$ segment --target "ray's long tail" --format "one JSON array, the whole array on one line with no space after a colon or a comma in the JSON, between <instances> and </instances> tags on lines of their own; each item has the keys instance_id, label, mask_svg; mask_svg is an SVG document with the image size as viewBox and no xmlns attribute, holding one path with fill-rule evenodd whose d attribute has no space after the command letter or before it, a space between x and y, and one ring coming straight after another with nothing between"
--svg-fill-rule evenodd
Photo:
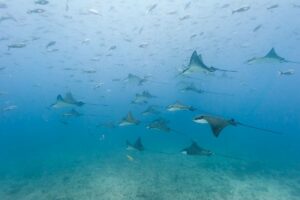
<instances>
[{"instance_id":1,"label":"ray's long tail","mask_svg":"<svg viewBox=\"0 0 300 200\"><path fill-rule=\"evenodd\" d=\"M285 62L296 64L300 64L300 62L296 61L285 60L287 61Z\"/></svg>"},{"instance_id":2,"label":"ray's long tail","mask_svg":"<svg viewBox=\"0 0 300 200\"><path fill-rule=\"evenodd\" d=\"M203 90L203 94L204 93L216 95L227 96L233 96L233 94L218 92L216 92Z\"/></svg>"},{"instance_id":3,"label":"ray's long tail","mask_svg":"<svg viewBox=\"0 0 300 200\"><path fill-rule=\"evenodd\" d=\"M242 161L246 161L246 160L239 157L234 156L225 154L215 153L214 154L214 155L226 158L237 160Z\"/></svg>"},{"instance_id":4,"label":"ray's long tail","mask_svg":"<svg viewBox=\"0 0 300 200\"><path fill-rule=\"evenodd\" d=\"M227 69L214 68L218 71L227 72L239 72L235 70L225 70Z\"/></svg>"},{"instance_id":5,"label":"ray's long tail","mask_svg":"<svg viewBox=\"0 0 300 200\"><path fill-rule=\"evenodd\" d=\"M268 133L278 135L283 135L283 133L281 132L276 131L268 129L258 127L242 123L238 122L238 125L249 128L258 130Z\"/></svg>"},{"instance_id":6,"label":"ray's long tail","mask_svg":"<svg viewBox=\"0 0 300 200\"><path fill-rule=\"evenodd\" d=\"M171 129L171 131L180 135L184 137L189 140L193 141L193 139L188 135L183 132L177 130Z\"/></svg>"}]
</instances>

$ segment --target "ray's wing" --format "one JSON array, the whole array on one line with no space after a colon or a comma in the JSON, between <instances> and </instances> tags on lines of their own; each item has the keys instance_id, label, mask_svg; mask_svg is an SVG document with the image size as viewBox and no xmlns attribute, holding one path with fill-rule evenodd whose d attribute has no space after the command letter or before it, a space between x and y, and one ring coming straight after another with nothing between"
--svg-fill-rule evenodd
<instances>
[{"instance_id":1,"label":"ray's wing","mask_svg":"<svg viewBox=\"0 0 300 200\"><path fill-rule=\"evenodd\" d=\"M272 58L277 58L275 59L285 60L285 59L279 56L276 52L274 48L273 48L263 57Z\"/></svg>"},{"instance_id":2,"label":"ray's wing","mask_svg":"<svg viewBox=\"0 0 300 200\"><path fill-rule=\"evenodd\" d=\"M134 120L133 116L131 112L128 112L128 113L126 117L127 120L130 121L134 121Z\"/></svg>"},{"instance_id":3,"label":"ray's wing","mask_svg":"<svg viewBox=\"0 0 300 200\"><path fill-rule=\"evenodd\" d=\"M206 119L210 126L213 133L215 137L218 137L222 130L230 124L226 121L226 120L214 118L208 118Z\"/></svg>"},{"instance_id":4,"label":"ray's wing","mask_svg":"<svg viewBox=\"0 0 300 200\"><path fill-rule=\"evenodd\" d=\"M63 97L59 94L57 97L57 101L63 101Z\"/></svg>"},{"instance_id":5,"label":"ray's wing","mask_svg":"<svg viewBox=\"0 0 300 200\"><path fill-rule=\"evenodd\" d=\"M200 66L202 64L201 59L200 61L201 56L198 56L197 51L194 51L190 59L189 66L194 65Z\"/></svg>"},{"instance_id":6,"label":"ray's wing","mask_svg":"<svg viewBox=\"0 0 300 200\"><path fill-rule=\"evenodd\" d=\"M70 103L76 103L77 102L74 98L71 92L67 92L69 93L66 93L64 100L65 102Z\"/></svg>"}]
</instances>

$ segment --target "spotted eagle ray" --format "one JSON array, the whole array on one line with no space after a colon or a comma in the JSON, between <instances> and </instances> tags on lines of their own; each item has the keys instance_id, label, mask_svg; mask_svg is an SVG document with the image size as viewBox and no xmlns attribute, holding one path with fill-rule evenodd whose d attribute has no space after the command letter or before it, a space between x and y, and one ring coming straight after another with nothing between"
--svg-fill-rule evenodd
<instances>
[{"instance_id":1,"label":"spotted eagle ray","mask_svg":"<svg viewBox=\"0 0 300 200\"><path fill-rule=\"evenodd\" d=\"M183 87L182 87L180 91L183 92L193 92L199 94L211 94L218 95L231 96L233 96L227 93L215 92L206 90L202 90L202 89L196 87L194 83L190 83L190 84Z\"/></svg>"},{"instance_id":2,"label":"spotted eagle ray","mask_svg":"<svg viewBox=\"0 0 300 200\"><path fill-rule=\"evenodd\" d=\"M205 92L201 89L196 87L194 83L190 83L190 84L184 86L179 90L182 92L194 92L200 94L204 93Z\"/></svg>"},{"instance_id":3,"label":"spotted eagle ray","mask_svg":"<svg viewBox=\"0 0 300 200\"><path fill-rule=\"evenodd\" d=\"M164 132L170 132L171 130L171 128L167 125L168 123L168 121L164 119L160 118L158 119L156 119L149 123L146 127L148 129L158 130Z\"/></svg>"},{"instance_id":4,"label":"spotted eagle ray","mask_svg":"<svg viewBox=\"0 0 300 200\"><path fill-rule=\"evenodd\" d=\"M173 129L168 126L169 121L166 120L162 118L157 118L159 119L156 119L149 123L146 127L148 129L161 131L167 133L173 132L184 136L184 137L188 137L187 135L179 131Z\"/></svg>"},{"instance_id":5,"label":"spotted eagle ray","mask_svg":"<svg viewBox=\"0 0 300 200\"><path fill-rule=\"evenodd\" d=\"M152 105L150 106L145 110L141 113L144 115L151 115L151 114L155 115L161 113L155 108L157 107Z\"/></svg>"},{"instance_id":6,"label":"spotted eagle ray","mask_svg":"<svg viewBox=\"0 0 300 200\"><path fill-rule=\"evenodd\" d=\"M138 137L134 143L131 143L131 142L127 140L126 143L127 148L125 149L129 150L133 150L141 152L144 151L155 153L170 155L175 155L175 153L169 153L155 150L149 149L145 149L145 148L140 137ZM133 161L134 160L132 156L128 155L127 154L127 158L131 161Z\"/></svg>"},{"instance_id":7,"label":"spotted eagle ray","mask_svg":"<svg viewBox=\"0 0 300 200\"><path fill-rule=\"evenodd\" d=\"M280 56L276 53L275 48L272 48L265 56L261 57L254 57L246 61L247 64L251 64L268 63L294 63L299 64L300 62L296 62L288 60Z\"/></svg>"},{"instance_id":8,"label":"spotted eagle ray","mask_svg":"<svg viewBox=\"0 0 300 200\"><path fill-rule=\"evenodd\" d=\"M138 93L135 95L135 99L131 102L134 104L142 104L147 103L149 99L154 98L156 97L154 96L147 91L143 91L142 93Z\"/></svg>"},{"instance_id":9,"label":"spotted eagle ray","mask_svg":"<svg viewBox=\"0 0 300 200\"><path fill-rule=\"evenodd\" d=\"M222 69L214 67L209 67L203 62L201 54L199 54L198 56L197 51L194 51L190 59L189 65L178 75L187 75L192 74L197 72L201 72L208 73L217 71L230 72L236 72L238 71Z\"/></svg>"},{"instance_id":10,"label":"spotted eagle ray","mask_svg":"<svg viewBox=\"0 0 300 200\"><path fill-rule=\"evenodd\" d=\"M180 152L185 155L196 156L219 156L227 158L239 160L244 161L243 159L233 156L224 154L216 153L209 150L203 148L198 145L197 142L193 141L192 140L192 144L189 146L181 150Z\"/></svg>"},{"instance_id":11,"label":"spotted eagle ray","mask_svg":"<svg viewBox=\"0 0 300 200\"><path fill-rule=\"evenodd\" d=\"M119 126L126 126L133 125L137 125L141 122L139 120L135 119L130 111L129 111L125 117L123 118L119 124Z\"/></svg>"},{"instance_id":12,"label":"spotted eagle ray","mask_svg":"<svg viewBox=\"0 0 300 200\"><path fill-rule=\"evenodd\" d=\"M218 137L223 129L228 126L230 125L233 126L242 126L258 130L275 134L281 134L283 133L267 129L255 127L256 126L249 125L239 122L234 119L225 119L221 117L205 115L199 115L201 116L196 116L193 120L194 122L199 123L208 123L210 126L213 133L215 137Z\"/></svg>"},{"instance_id":13,"label":"spotted eagle ray","mask_svg":"<svg viewBox=\"0 0 300 200\"><path fill-rule=\"evenodd\" d=\"M138 137L136 141L134 142L136 143L132 143L127 140L127 142L126 140L127 150L131 150L144 151L144 147L143 145L140 137Z\"/></svg>"},{"instance_id":14,"label":"spotted eagle ray","mask_svg":"<svg viewBox=\"0 0 300 200\"><path fill-rule=\"evenodd\" d=\"M214 153L209 150L205 149L201 147L194 141L193 141L191 145L181 150L181 153L186 155L190 155L205 156L209 156L214 155L212 154Z\"/></svg>"},{"instance_id":15,"label":"spotted eagle ray","mask_svg":"<svg viewBox=\"0 0 300 200\"><path fill-rule=\"evenodd\" d=\"M117 126L114 122L110 121L108 122L102 122L97 125L97 127L101 127L105 128L112 129L116 128Z\"/></svg>"},{"instance_id":16,"label":"spotted eagle ray","mask_svg":"<svg viewBox=\"0 0 300 200\"><path fill-rule=\"evenodd\" d=\"M134 84L138 86L142 86L144 83L148 81L148 76L146 76L142 78L134 74L129 73L127 77L124 80L125 82L130 84Z\"/></svg>"},{"instance_id":17,"label":"spotted eagle ray","mask_svg":"<svg viewBox=\"0 0 300 200\"><path fill-rule=\"evenodd\" d=\"M130 73L129 73L125 79L123 79L124 82L130 84L140 86L142 86L144 83L149 82L160 84L167 84L167 82L163 82L155 80L150 80L151 76L152 75L147 75L143 77L141 77L137 75Z\"/></svg>"},{"instance_id":18,"label":"spotted eagle ray","mask_svg":"<svg viewBox=\"0 0 300 200\"><path fill-rule=\"evenodd\" d=\"M85 104L84 102L75 100L72 94L72 93L69 92L65 94L65 97L61 97L63 96L59 94L57 97L56 102L51 105L50 107L53 108L60 108L76 106L80 107L84 105Z\"/></svg>"},{"instance_id":19,"label":"spotted eagle ray","mask_svg":"<svg viewBox=\"0 0 300 200\"><path fill-rule=\"evenodd\" d=\"M171 104L167 106L167 110L171 112L182 111L194 111L197 109L192 106L185 105L181 103L178 101L173 104Z\"/></svg>"}]
</instances>

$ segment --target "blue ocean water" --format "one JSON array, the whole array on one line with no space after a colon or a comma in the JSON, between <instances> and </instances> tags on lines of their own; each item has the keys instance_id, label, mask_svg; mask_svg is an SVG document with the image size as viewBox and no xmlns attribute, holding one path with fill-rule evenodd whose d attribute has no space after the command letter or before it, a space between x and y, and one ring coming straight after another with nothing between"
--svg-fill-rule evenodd
<instances>
[{"instance_id":1,"label":"blue ocean water","mask_svg":"<svg viewBox=\"0 0 300 200\"><path fill-rule=\"evenodd\" d=\"M186 1L173 0L159 1L35 0L30 1L0 0L0 199L53 199L57 200L84 199L235 199L299 199L300 193L299 121L300 117L299 73L300 59L299 51L300 31L300 1L260 1L238 0L218 1L210 0L198 1L194 0ZM235 126L229 125L223 129L218 137L214 136L210 125L195 123L192 119L201 115L220 117L227 123L232 118L244 124L281 133L276 134L239 125ZM194 140L200 147L216 153L211 156L182 154L181 150L191 145ZM127 150L126 141L132 143L140 137L144 146L144 152ZM158 119L164 121L169 131L149 129L149 124ZM130 125L119 126L129 111L138 122ZM189 63L195 50L204 64L194 67ZM192 109L169 112L168 106L179 103ZM158 113L143 114L150 105ZM273 47L278 55L271 57L266 56ZM144 97L148 91L153 97ZM232 70L237 72L225 72L221 70ZM246 62L254 58L254 63Z\"/></svg>"}]
</instances>

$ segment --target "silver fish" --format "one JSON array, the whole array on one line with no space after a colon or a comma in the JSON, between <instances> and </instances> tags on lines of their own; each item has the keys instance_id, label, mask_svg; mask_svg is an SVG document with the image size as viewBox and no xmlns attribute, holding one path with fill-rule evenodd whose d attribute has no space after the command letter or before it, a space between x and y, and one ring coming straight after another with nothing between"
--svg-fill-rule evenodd
<instances>
[{"instance_id":1,"label":"silver fish","mask_svg":"<svg viewBox=\"0 0 300 200\"><path fill-rule=\"evenodd\" d=\"M38 14L43 13L46 11L43 9L31 9L33 10L29 10L28 9L27 14L33 14L37 13Z\"/></svg>"},{"instance_id":2,"label":"silver fish","mask_svg":"<svg viewBox=\"0 0 300 200\"><path fill-rule=\"evenodd\" d=\"M42 5L46 5L50 2L49 1L45 0L36 0L35 3L36 4Z\"/></svg>"},{"instance_id":3,"label":"silver fish","mask_svg":"<svg viewBox=\"0 0 300 200\"><path fill-rule=\"evenodd\" d=\"M8 45L8 50L10 50L12 48L22 48L26 47L26 44L24 43L18 43L14 44Z\"/></svg>"},{"instance_id":4,"label":"silver fish","mask_svg":"<svg viewBox=\"0 0 300 200\"><path fill-rule=\"evenodd\" d=\"M248 6L244 6L246 7L242 7L238 9L232 11L232 14L239 13L247 11L252 7Z\"/></svg>"}]
</instances>

